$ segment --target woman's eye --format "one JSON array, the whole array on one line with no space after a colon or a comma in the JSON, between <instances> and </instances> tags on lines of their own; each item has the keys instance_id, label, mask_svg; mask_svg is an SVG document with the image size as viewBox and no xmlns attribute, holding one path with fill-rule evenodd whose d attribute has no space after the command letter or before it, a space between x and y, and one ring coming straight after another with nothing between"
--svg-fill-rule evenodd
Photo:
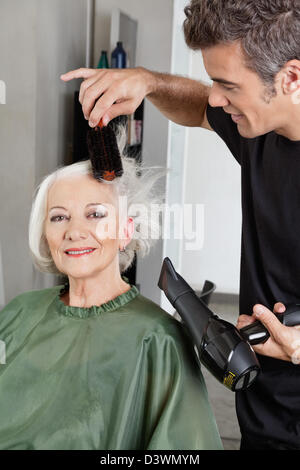
<instances>
[{"instance_id":1,"label":"woman's eye","mask_svg":"<svg viewBox=\"0 0 300 470\"><path fill-rule=\"evenodd\" d=\"M100 212L95 212L91 214L90 213L89 217L96 218L102 218L106 216L106 213Z\"/></svg>"},{"instance_id":2,"label":"woman's eye","mask_svg":"<svg viewBox=\"0 0 300 470\"><path fill-rule=\"evenodd\" d=\"M107 214L103 212L97 212L97 211L88 215L89 218L95 218L97 219L105 217ZM55 216L51 217L50 221L53 222L60 222L67 218L68 219L66 216L60 215Z\"/></svg>"},{"instance_id":3,"label":"woman's eye","mask_svg":"<svg viewBox=\"0 0 300 470\"><path fill-rule=\"evenodd\" d=\"M49 220L52 222L58 222L62 221L65 217L66 216L54 216Z\"/></svg>"}]
</instances>

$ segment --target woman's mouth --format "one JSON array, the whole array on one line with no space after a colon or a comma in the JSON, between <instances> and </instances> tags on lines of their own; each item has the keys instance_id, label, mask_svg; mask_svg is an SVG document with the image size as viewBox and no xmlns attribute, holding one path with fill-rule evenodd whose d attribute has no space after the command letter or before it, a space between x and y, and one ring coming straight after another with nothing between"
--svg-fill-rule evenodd
<instances>
[{"instance_id":1,"label":"woman's mouth","mask_svg":"<svg viewBox=\"0 0 300 470\"><path fill-rule=\"evenodd\" d=\"M84 249L80 249L66 250L65 253L66 255L72 257L77 257L84 256L88 255L92 253L97 249L94 248L82 248Z\"/></svg>"}]
</instances>

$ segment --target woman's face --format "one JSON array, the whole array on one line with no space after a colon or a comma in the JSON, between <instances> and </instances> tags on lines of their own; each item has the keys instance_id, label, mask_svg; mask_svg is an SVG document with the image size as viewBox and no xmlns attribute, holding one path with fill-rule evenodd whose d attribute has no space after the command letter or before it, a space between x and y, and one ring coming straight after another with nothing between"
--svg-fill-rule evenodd
<instances>
[{"instance_id":1,"label":"woman's face","mask_svg":"<svg viewBox=\"0 0 300 470\"><path fill-rule=\"evenodd\" d=\"M45 226L45 234L53 260L59 271L75 278L81 278L95 276L109 267L114 263L118 267L118 250L126 245L126 238L129 221L124 224L119 224L118 198L116 188L99 182L88 175L58 179L51 187L48 193L47 208Z\"/></svg>"}]
</instances>

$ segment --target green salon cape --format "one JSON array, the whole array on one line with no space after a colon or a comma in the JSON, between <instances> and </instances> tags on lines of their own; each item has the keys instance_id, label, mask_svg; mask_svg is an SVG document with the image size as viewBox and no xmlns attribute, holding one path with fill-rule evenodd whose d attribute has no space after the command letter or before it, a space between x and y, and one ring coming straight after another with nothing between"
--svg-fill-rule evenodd
<instances>
[{"instance_id":1,"label":"green salon cape","mask_svg":"<svg viewBox=\"0 0 300 470\"><path fill-rule=\"evenodd\" d=\"M141 295L134 285L129 291L102 305L85 308L66 306L60 298L61 286L24 293L12 300L0 313L0 339L5 345L5 361L0 362L0 449L101 450L175 450L223 449L208 399L206 388L194 351L181 324L157 305Z\"/></svg>"}]
</instances>

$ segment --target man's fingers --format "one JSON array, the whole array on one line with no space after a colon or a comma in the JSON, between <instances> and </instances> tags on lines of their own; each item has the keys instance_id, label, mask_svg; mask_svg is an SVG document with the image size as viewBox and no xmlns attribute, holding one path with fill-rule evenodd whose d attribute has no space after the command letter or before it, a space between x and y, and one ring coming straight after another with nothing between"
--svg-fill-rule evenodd
<instances>
[{"instance_id":1,"label":"man's fingers","mask_svg":"<svg viewBox=\"0 0 300 470\"><path fill-rule=\"evenodd\" d=\"M106 125L113 119L119 116L133 114L136 109L135 103L131 100L127 101L112 105L110 109L103 115L103 121L104 125Z\"/></svg>"},{"instance_id":2,"label":"man's fingers","mask_svg":"<svg viewBox=\"0 0 300 470\"><path fill-rule=\"evenodd\" d=\"M99 122L101 118L105 126L113 119L118 116L123 115L127 115L127 107L126 103L117 104L113 104L109 107L104 107L98 101L90 115L89 124L92 127L96 126Z\"/></svg>"},{"instance_id":3,"label":"man's fingers","mask_svg":"<svg viewBox=\"0 0 300 470\"><path fill-rule=\"evenodd\" d=\"M92 126L98 124L104 112L111 107L118 97L117 90L114 88L110 88L110 83L106 80L97 80L90 86L85 90L81 103L83 112L85 116L89 118L89 124ZM84 81L82 85L84 87Z\"/></svg>"},{"instance_id":4,"label":"man's fingers","mask_svg":"<svg viewBox=\"0 0 300 470\"><path fill-rule=\"evenodd\" d=\"M97 70L93 69L85 68L81 68L73 70L61 75L60 78L64 81L69 81L73 79L77 79L81 78L85 79L89 78L93 76L97 73Z\"/></svg>"},{"instance_id":5,"label":"man's fingers","mask_svg":"<svg viewBox=\"0 0 300 470\"><path fill-rule=\"evenodd\" d=\"M275 304L273 310L274 313L284 313L286 309L285 305L283 303L279 302Z\"/></svg>"},{"instance_id":6,"label":"man's fingers","mask_svg":"<svg viewBox=\"0 0 300 470\"><path fill-rule=\"evenodd\" d=\"M97 125L102 117L104 118L103 122L105 126L106 124L114 118L121 115L127 115L132 114L140 103L136 103L133 99L124 99L120 102L121 99L119 95L116 95L116 91L113 89L108 89L103 95L96 103L93 109L90 114L89 124L92 128ZM117 100L119 102L116 104Z\"/></svg>"},{"instance_id":7,"label":"man's fingers","mask_svg":"<svg viewBox=\"0 0 300 470\"><path fill-rule=\"evenodd\" d=\"M99 75L93 75L93 76L89 78L84 80L81 84L79 92L79 101L81 104L82 105L84 101L85 94L89 88L93 86L96 82L97 84L99 79L98 76ZM100 96L99 92L95 95L98 97Z\"/></svg>"},{"instance_id":8,"label":"man's fingers","mask_svg":"<svg viewBox=\"0 0 300 470\"><path fill-rule=\"evenodd\" d=\"M238 321L236 326L239 330L240 329L251 324L258 320L254 317L249 315L240 315L238 319Z\"/></svg>"},{"instance_id":9,"label":"man's fingers","mask_svg":"<svg viewBox=\"0 0 300 470\"><path fill-rule=\"evenodd\" d=\"M262 305L258 304L253 307L253 315L266 326L269 332L274 338L278 343L281 343L282 339L285 334L285 330L286 328L269 309Z\"/></svg>"}]
</instances>

